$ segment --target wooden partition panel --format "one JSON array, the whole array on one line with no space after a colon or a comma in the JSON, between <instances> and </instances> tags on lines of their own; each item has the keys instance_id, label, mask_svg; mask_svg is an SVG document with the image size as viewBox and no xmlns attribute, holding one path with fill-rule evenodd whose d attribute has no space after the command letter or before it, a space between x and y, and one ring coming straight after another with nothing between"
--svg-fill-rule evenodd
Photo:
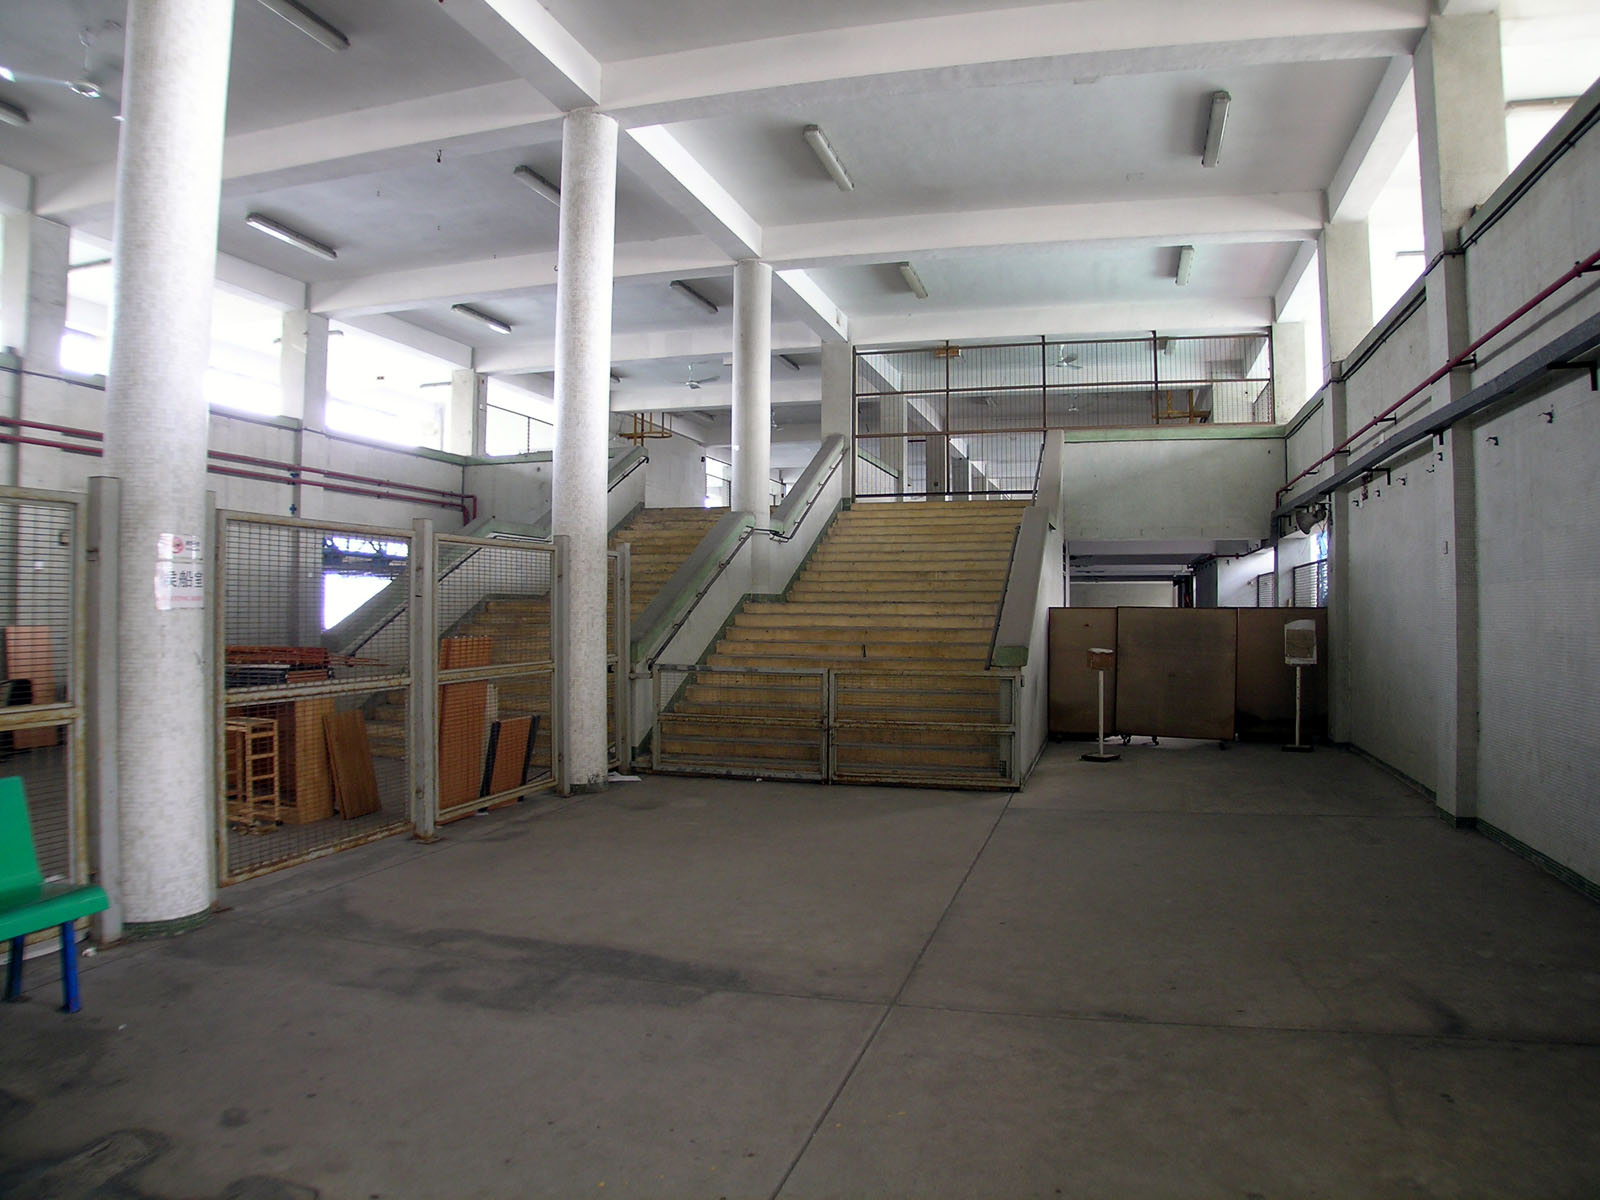
<instances>
[{"instance_id":1,"label":"wooden partition panel","mask_svg":"<svg viewBox=\"0 0 1600 1200\"><path fill-rule=\"evenodd\" d=\"M1087 653L1090 648L1115 649L1117 642L1117 608L1069 608L1052 609L1049 614L1049 732L1056 735L1093 736L1097 733L1097 673L1087 668ZM1105 694L1107 733L1112 731L1116 709L1116 670L1105 671Z\"/></svg>"},{"instance_id":2,"label":"wooden partition panel","mask_svg":"<svg viewBox=\"0 0 1600 1200\"><path fill-rule=\"evenodd\" d=\"M1277 732L1292 728L1294 717L1295 669L1284 662L1284 627L1288 622L1309 619L1316 623L1318 665L1303 669L1303 713L1307 731L1322 732L1327 717L1327 610L1311 608L1238 609L1237 690L1236 704L1241 734Z\"/></svg>"},{"instance_id":3,"label":"wooden partition panel","mask_svg":"<svg viewBox=\"0 0 1600 1200\"><path fill-rule=\"evenodd\" d=\"M1232 740L1235 733L1235 691L1237 664L1237 609L1182 609L1122 608L1117 611L1117 687L1116 731L1124 734Z\"/></svg>"}]
</instances>

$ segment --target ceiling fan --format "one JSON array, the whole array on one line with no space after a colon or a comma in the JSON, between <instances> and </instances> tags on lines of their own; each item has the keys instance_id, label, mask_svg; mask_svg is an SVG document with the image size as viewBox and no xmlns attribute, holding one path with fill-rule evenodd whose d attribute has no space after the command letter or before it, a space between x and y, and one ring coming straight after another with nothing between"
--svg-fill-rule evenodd
<instances>
[{"instance_id":1,"label":"ceiling fan","mask_svg":"<svg viewBox=\"0 0 1600 1200\"><path fill-rule=\"evenodd\" d=\"M120 102L112 78L120 73L111 55L103 55L100 64L95 63L95 48L104 36L121 34L123 26L115 20L82 31L79 38L84 50L84 70L75 78L64 78L28 72L0 64L0 80L27 86L63 87L85 100L104 103L113 109L116 120L121 120Z\"/></svg>"},{"instance_id":2,"label":"ceiling fan","mask_svg":"<svg viewBox=\"0 0 1600 1200\"><path fill-rule=\"evenodd\" d=\"M719 377L714 374L703 379L696 378L694 363L689 363L687 370L687 378L684 385L690 390L700 390L703 384L714 380Z\"/></svg>"},{"instance_id":3,"label":"ceiling fan","mask_svg":"<svg viewBox=\"0 0 1600 1200\"><path fill-rule=\"evenodd\" d=\"M1078 353L1069 353L1063 348L1054 364L1055 368L1079 371L1083 369Z\"/></svg>"}]
</instances>

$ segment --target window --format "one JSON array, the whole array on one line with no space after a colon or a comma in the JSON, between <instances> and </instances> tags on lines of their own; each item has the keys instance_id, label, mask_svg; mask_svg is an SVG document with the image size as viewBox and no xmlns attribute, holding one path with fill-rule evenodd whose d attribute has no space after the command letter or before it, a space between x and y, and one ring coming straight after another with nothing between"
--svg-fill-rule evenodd
<instances>
[{"instance_id":1,"label":"window","mask_svg":"<svg viewBox=\"0 0 1600 1200\"><path fill-rule=\"evenodd\" d=\"M445 405L450 402L452 365L431 355L349 326L333 325L329 342L326 420L328 429L395 445L442 449L445 423Z\"/></svg>"},{"instance_id":2,"label":"window","mask_svg":"<svg viewBox=\"0 0 1600 1200\"><path fill-rule=\"evenodd\" d=\"M526 454L554 450L553 402L547 398L529 393L493 377L488 382L485 434L485 453L494 456Z\"/></svg>"},{"instance_id":3,"label":"window","mask_svg":"<svg viewBox=\"0 0 1600 1200\"><path fill-rule=\"evenodd\" d=\"M704 504L707 508L729 507L731 498L731 465L721 460L707 456L703 458L706 476L706 492Z\"/></svg>"}]
</instances>

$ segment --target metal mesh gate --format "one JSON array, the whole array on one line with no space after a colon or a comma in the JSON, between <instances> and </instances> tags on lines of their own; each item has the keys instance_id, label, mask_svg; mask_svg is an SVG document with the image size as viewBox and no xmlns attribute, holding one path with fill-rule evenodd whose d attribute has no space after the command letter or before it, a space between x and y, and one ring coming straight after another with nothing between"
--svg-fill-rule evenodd
<instances>
[{"instance_id":1,"label":"metal mesh gate","mask_svg":"<svg viewBox=\"0 0 1600 1200\"><path fill-rule=\"evenodd\" d=\"M555 640L554 590L557 554L552 544L518 539L479 539L441 535L437 539L440 563L451 562L438 579L435 608L438 655L438 772L439 820L450 820L556 785Z\"/></svg>"},{"instance_id":2,"label":"metal mesh gate","mask_svg":"<svg viewBox=\"0 0 1600 1200\"><path fill-rule=\"evenodd\" d=\"M84 541L81 502L75 497L0 488L0 633L3 637L4 671L0 692L0 773L22 777L39 864L45 879L89 882L89 868L84 789L82 553Z\"/></svg>"},{"instance_id":3,"label":"metal mesh gate","mask_svg":"<svg viewBox=\"0 0 1600 1200\"><path fill-rule=\"evenodd\" d=\"M409 771L407 757L411 532L224 512L218 518L217 561L220 565L217 764L221 876L231 882L409 827Z\"/></svg>"}]
</instances>

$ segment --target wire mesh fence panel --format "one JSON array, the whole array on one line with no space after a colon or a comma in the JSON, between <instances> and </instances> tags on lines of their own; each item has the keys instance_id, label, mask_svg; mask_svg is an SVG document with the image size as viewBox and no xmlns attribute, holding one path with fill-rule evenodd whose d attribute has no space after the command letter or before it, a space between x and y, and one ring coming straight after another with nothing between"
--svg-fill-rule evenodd
<instances>
[{"instance_id":1,"label":"wire mesh fence panel","mask_svg":"<svg viewBox=\"0 0 1600 1200\"><path fill-rule=\"evenodd\" d=\"M653 671L656 723L652 735L652 767L657 771L781 778L824 779L827 751L826 710L826 672L819 670L765 670L658 664Z\"/></svg>"},{"instance_id":2,"label":"wire mesh fence panel","mask_svg":"<svg viewBox=\"0 0 1600 1200\"><path fill-rule=\"evenodd\" d=\"M80 564L79 505L71 499L53 500L19 493L0 498L0 634L3 638L4 672L0 680L0 769L23 780L40 868L46 878L88 882L87 838L82 819L81 771L75 771L73 756L82 741L80 677L83 632L79 592Z\"/></svg>"},{"instance_id":3,"label":"wire mesh fence panel","mask_svg":"<svg viewBox=\"0 0 1600 1200\"><path fill-rule=\"evenodd\" d=\"M231 692L224 716L223 799L227 877L234 881L409 828L408 691L403 687L268 699L249 699L247 690Z\"/></svg>"},{"instance_id":4,"label":"wire mesh fence panel","mask_svg":"<svg viewBox=\"0 0 1600 1200\"><path fill-rule=\"evenodd\" d=\"M969 434L949 438L950 474L949 492L975 496L994 495L1000 498L1032 495L1037 485L1037 476L1044 434L1038 430L985 434Z\"/></svg>"},{"instance_id":5,"label":"wire mesh fence panel","mask_svg":"<svg viewBox=\"0 0 1600 1200\"><path fill-rule=\"evenodd\" d=\"M553 784L555 754L553 589L555 576L554 546L520 539L476 539L441 536L437 540L441 563L449 552L453 565L439 574L435 602L439 681L438 708L439 817L445 821Z\"/></svg>"},{"instance_id":6,"label":"wire mesh fence panel","mask_svg":"<svg viewBox=\"0 0 1600 1200\"><path fill-rule=\"evenodd\" d=\"M1019 780L1016 753L1015 675L1008 672L946 672L935 674L877 671L835 671L830 678L832 723L830 778L847 782L920 782L962 786L995 787L1012 786Z\"/></svg>"},{"instance_id":7,"label":"wire mesh fence panel","mask_svg":"<svg viewBox=\"0 0 1600 1200\"><path fill-rule=\"evenodd\" d=\"M228 883L405 829L409 826L408 695L410 668L410 597L407 570L412 544L411 532L224 513L218 519L221 628L218 793L222 879Z\"/></svg>"}]
</instances>

